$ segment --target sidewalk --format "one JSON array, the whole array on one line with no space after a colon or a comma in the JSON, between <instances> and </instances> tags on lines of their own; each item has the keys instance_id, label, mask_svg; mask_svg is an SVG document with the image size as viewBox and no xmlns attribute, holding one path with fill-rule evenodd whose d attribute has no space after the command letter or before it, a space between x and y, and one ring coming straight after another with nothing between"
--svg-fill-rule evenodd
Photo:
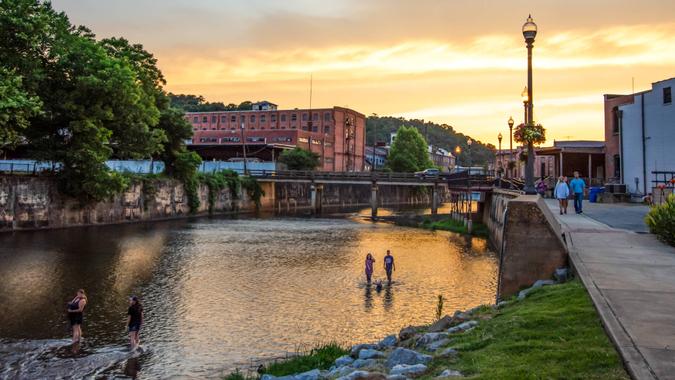
<instances>
[{"instance_id":1,"label":"sidewalk","mask_svg":"<svg viewBox=\"0 0 675 380\"><path fill-rule=\"evenodd\" d=\"M577 216L571 203L568 211L572 214L560 215L557 201L548 199L547 204L561 225L568 245L570 260L590 294L608 333L620 352L631 375L636 379L675 379L675 249L660 242L652 235L614 228L593 218L594 214L611 218L613 225L624 225L636 227L631 229L642 232L636 220L637 210L633 205L604 205L583 203L589 212Z\"/></svg>"}]
</instances>

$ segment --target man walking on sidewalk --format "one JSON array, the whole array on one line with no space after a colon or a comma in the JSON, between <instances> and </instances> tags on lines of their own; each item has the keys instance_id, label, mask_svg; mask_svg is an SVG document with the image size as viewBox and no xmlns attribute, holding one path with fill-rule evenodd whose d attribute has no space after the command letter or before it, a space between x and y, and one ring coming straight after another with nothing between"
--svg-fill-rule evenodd
<instances>
[{"instance_id":1,"label":"man walking on sidewalk","mask_svg":"<svg viewBox=\"0 0 675 380\"><path fill-rule=\"evenodd\" d=\"M584 194L584 190L586 186L584 180L579 177L579 172L575 170L574 175L574 179L570 183L570 187L574 195L574 204L575 210L577 214L582 214L582 203Z\"/></svg>"}]
</instances>

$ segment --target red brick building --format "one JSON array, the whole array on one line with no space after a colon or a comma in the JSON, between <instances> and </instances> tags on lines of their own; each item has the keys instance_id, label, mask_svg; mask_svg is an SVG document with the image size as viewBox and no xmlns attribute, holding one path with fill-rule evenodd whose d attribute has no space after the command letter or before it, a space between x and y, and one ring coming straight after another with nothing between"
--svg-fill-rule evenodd
<instances>
[{"instance_id":1,"label":"red brick building","mask_svg":"<svg viewBox=\"0 0 675 380\"><path fill-rule=\"evenodd\" d=\"M267 102L253 104L253 110L239 111L187 112L185 118L193 125L193 138L189 145L190 149L196 151L205 159L225 160L242 157L242 140L246 143L247 158L254 157L264 161L274 161L283 150L299 147L319 154L321 165L318 169L324 171L362 171L364 167L365 145L365 115L350 109L341 107L313 109L278 110L275 104Z\"/></svg>"},{"instance_id":2,"label":"red brick building","mask_svg":"<svg viewBox=\"0 0 675 380\"><path fill-rule=\"evenodd\" d=\"M605 158L606 174L609 181L614 182L621 182L622 165L621 158L622 155L621 148L622 150L620 138L621 118L619 106L632 103L634 102L634 95L615 95L605 94L604 99L605 151Z\"/></svg>"}]
</instances>

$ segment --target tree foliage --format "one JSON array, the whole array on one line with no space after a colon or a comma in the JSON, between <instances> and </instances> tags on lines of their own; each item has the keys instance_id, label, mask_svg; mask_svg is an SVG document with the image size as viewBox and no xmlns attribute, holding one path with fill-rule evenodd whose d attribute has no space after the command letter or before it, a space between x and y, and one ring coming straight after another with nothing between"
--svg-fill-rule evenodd
<instances>
[{"instance_id":1,"label":"tree foliage","mask_svg":"<svg viewBox=\"0 0 675 380\"><path fill-rule=\"evenodd\" d=\"M0 153L6 148L10 148L17 144L20 140L21 133L28 127L30 118L40 113L41 101L37 97L28 95L22 87L22 81L21 77L6 69L0 67Z\"/></svg>"},{"instance_id":2,"label":"tree foliage","mask_svg":"<svg viewBox=\"0 0 675 380\"><path fill-rule=\"evenodd\" d=\"M282 152L278 160L281 163L285 164L289 170L314 170L320 165L319 154L297 147L296 148Z\"/></svg>"},{"instance_id":3,"label":"tree foliage","mask_svg":"<svg viewBox=\"0 0 675 380\"><path fill-rule=\"evenodd\" d=\"M470 149L466 141L471 137L455 131L452 126L445 124L440 124L418 119L407 119L400 117L396 117L372 115L366 119L366 130L367 144L372 145L376 142L388 142L390 138L390 134L396 132L401 126L405 125L417 129L432 146L442 148L449 151L455 156L455 148L459 146L461 150L459 157L460 163L469 162L469 154L471 163L479 166L494 161L494 157L496 149L494 145L490 144L485 144L472 138L473 142Z\"/></svg>"},{"instance_id":4,"label":"tree foliage","mask_svg":"<svg viewBox=\"0 0 675 380\"><path fill-rule=\"evenodd\" d=\"M200 96L188 94L177 94L169 93L169 96L172 106L187 112L201 112L224 111L247 110L252 110L252 101L245 101L239 104L230 103L226 105L222 102L207 102L203 96Z\"/></svg>"},{"instance_id":5,"label":"tree foliage","mask_svg":"<svg viewBox=\"0 0 675 380\"><path fill-rule=\"evenodd\" d=\"M413 172L423 170L434 166L429 157L427 144L424 138L416 128L403 126L398 129L395 140L391 145L391 149L387 158L386 168L396 172Z\"/></svg>"}]
</instances>

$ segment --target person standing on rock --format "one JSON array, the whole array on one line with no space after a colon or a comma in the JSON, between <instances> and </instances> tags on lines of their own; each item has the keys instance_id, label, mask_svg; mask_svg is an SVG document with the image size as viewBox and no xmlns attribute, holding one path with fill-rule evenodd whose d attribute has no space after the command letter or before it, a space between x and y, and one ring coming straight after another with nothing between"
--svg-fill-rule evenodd
<instances>
[{"instance_id":1,"label":"person standing on rock","mask_svg":"<svg viewBox=\"0 0 675 380\"><path fill-rule=\"evenodd\" d=\"M384 267L387 277L389 285L392 281L392 272L395 271L394 257L391 254L390 250L387 250L386 257L385 255L384 262Z\"/></svg>"},{"instance_id":2,"label":"person standing on rock","mask_svg":"<svg viewBox=\"0 0 675 380\"><path fill-rule=\"evenodd\" d=\"M568 185L565 181L563 176L560 176L554 190L554 196L559 202L560 215L567 214L567 201L569 197L569 193L570 193Z\"/></svg>"},{"instance_id":3,"label":"person standing on rock","mask_svg":"<svg viewBox=\"0 0 675 380\"><path fill-rule=\"evenodd\" d=\"M368 253L365 260L365 272L367 279L367 283L370 284L374 268L375 259L373 257L371 253Z\"/></svg>"},{"instance_id":4,"label":"person standing on rock","mask_svg":"<svg viewBox=\"0 0 675 380\"><path fill-rule=\"evenodd\" d=\"M132 352L137 349L140 344L139 336L141 325L143 321L143 310L142 306L140 302L136 296L131 296L129 302L130 305L128 309L128 319L127 323L130 342L130 348Z\"/></svg>"},{"instance_id":5,"label":"person standing on rock","mask_svg":"<svg viewBox=\"0 0 675 380\"><path fill-rule=\"evenodd\" d=\"M83 289L79 289L76 293L75 298L67 304L67 310L70 323L72 330L72 343L75 344L79 343L82 337L82 332L81 327L83 323L83 314L84 308L87 303L87 298Z\"/></svg>"},{"instance_id":6,"label":"person standing on rock","mask_svg":"<svg viewBox=\"0 0 675 380\"><path fill-rule=\"evenodd\" d=\"M584 193L584 190L586 186L584 180L579 177L579 172L575 170L574 174L574 178L570 183L570 187L574 195L574 204L575 210L577 214L582 214L582 205Z\"/></svg>"}]
</instances>

